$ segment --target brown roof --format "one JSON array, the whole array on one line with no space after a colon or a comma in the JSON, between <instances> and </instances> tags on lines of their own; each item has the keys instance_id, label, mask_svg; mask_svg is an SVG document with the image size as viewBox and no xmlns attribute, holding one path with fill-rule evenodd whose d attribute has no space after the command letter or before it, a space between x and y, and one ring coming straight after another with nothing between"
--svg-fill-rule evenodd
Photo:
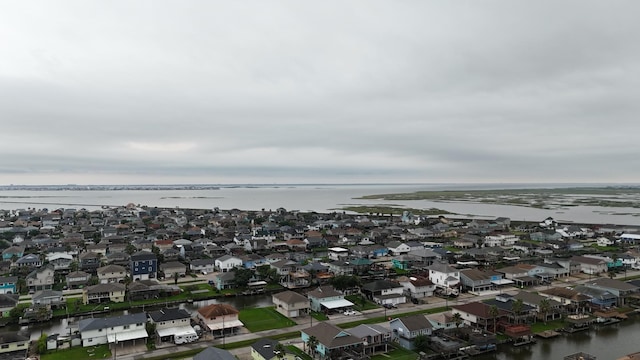
<instances>
[{"instance_id":1,"label":"brown roof","mask_svg":"<svg viewBox=\"0 0 640 360\"><path fill-rule=\"evenodd\" d=\"M278 299L283 302L289 304L304 302L308 302L309 300L304 296L293 291L285 291L273 295L274 298Z\"/></svg>"},{"instance_id":2,"label":"brown roof","mask_svg":"<svg viewBox=\"0 0 640 360\"><path fill-rule=\"evenodd\" d=\"M227 304L212 304L199 309L197 310L203 317L211 319L220 316L237 314L240 312L233 307Z\"/></svg>"},{"instance_id":3,"label":"brown roof","mask_svg":"<svg viewBox=\"0 0 640 360\"><path fill-rule=\"evenodd\" d=\"M331 286L321 286L314 290L310 291L307 295L309 298L314 297L312 298L320 299L329 297L333 297L343 295L337 291Z\"/></svg>"},{"instance_id":4,"label":"brown roof","mask_svg":"<svg viewBox=\"0 0 640 360\"><path fill-rule=\"evenodd\" d=\"M602 259L594 258L583 256L575 256L571 258L571 262L583 263L593 265L600 265L606 263L606 261Z\"/></svg>"},{"instance_id":5,"label":"brown roof","mask_svg":"<svg viewBox=\"0 0 640 360\"><path fill-rule=\"evenodd\" d=\"M452 306L452 308L475 316L480 318L487 319L491 319L492 317L490 311L491 306L481 302L473 302L465 304ZM499 309L500 313L503 314L505 313L505 310Z\"/></svg>"},{"instance_id":6,"label":"brown roof","mask_svg":"<svg viewBox=\"0 0 640 360\"><path fill-rule=\"evenodd\" d=\"M303 330L302 331L310 336L315 336L318 342L322 344L329 349L338 348L356 344L361 344L362 340L331 324L326 322L321 322L314 326Z\"/></svg>"}]
</instances>

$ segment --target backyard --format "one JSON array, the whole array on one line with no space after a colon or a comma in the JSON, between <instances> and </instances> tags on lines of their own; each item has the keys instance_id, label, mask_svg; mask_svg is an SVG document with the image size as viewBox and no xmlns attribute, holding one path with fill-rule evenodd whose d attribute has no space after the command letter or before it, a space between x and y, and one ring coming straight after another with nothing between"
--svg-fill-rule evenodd
<instances>
[{"instance_id":1,"label":"backyard","mask_svg":"<svg viewBox=\"0 0 640 360\"><path fill-rule=\"evenodd\" d=\"M265 330L284 328L295 325L296 323L283 315L276 311L274 307L266 307L262 308L255 308L240 310L239 319L250 332L257 332Z\"/></svg>"},{"instance_id":2,"label":"backyard","mask_svg":"<svg viewBox=\"0 0 640 360\"><path fill-rule=\"evenodd\" d=\"M50 353L42 355L41 358L43 360L71 360L69 359L78 360L95 360L100 359L111 358L111 353L109 350L107 345L98 345L100 346L88 347L75 347L63 350L54 351Z\"/></svg>"}]
</instances>

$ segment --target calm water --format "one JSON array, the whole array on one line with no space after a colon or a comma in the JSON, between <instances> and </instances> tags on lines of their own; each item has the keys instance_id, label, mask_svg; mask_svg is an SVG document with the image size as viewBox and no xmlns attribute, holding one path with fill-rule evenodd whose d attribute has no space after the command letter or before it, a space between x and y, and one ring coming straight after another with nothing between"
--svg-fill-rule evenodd
<instances>
[{"instance_id":1,"label":"calm water","mask_svg":"<svg viewBox=\"0 0 640 360\"><path fill-rule=\"evenodd\" d=\"M584 352L596 356L598 360L614 360L628 354L640 351L640 344L638 340L640 332L640 319L637 314L629 319L618 324L603 327L585 332L563 335L550 339L539 339L536 344L519 347L501 346L498 352L485 356L474 358L480 360L539 360L543 359L556 360L561 360L568 355L579 352Z\"/></svg>"},{"instance_id":2,"label":"calm water","mask_svg":"<svg viewBox=\"0 0 640 360\"><path fill-rule=\"evenodd\" d=\"M558 210L548 210L505 205L479 204L463 202L402 201L366 200L354 199L365 195L433 190L488 189L513 188L556 187L571 185L536 185L526 184L508 185L497 185L302 185L246 187L222 187L218 190L153 190L85 191L0 191L0 209L37 208L80 208L95 209L101 206L121 206L130 203L152 206L209 209L216 207L223 209L237 208L246 210L275 209L281 207L291 210L326 212L335 210L347 205L398 205L415 208L437 208L464 215L492 218L502 216L517 220L538 221L550 216L558 220L598 224L617 224L640 225L640 210L631 208L606 208L591 206L579 206ZM613 211L629 215L612 215Z\"/></svg>"}]
</instances>

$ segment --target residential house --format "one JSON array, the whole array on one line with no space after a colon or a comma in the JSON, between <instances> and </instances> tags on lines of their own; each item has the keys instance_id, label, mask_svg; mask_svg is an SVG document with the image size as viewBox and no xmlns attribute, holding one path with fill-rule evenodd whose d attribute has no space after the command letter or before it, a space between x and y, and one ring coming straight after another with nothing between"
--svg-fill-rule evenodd
<instances>
[{"instance_id":1,"label":"residential house","mask_svg":"<svg viewBox=\"0 0 640 360\"><path fill-rule=\"evenodd\" d=\"M412 266L415 267L423 268L427 267L431 265L442 258L441 255L431 249L428 249L423 247L419 249L411 250L406 256L412 259Z\"/></svg>"},{"instance_id":2,"label":"residential house","mask_svg":"<svg viewBox=\"0 0 640 360\"><path fill-rule=\"evenodd\" d=\"M495 306L502 311L510 318L513 323L520 323L521 319L525 322L529 319L533 319L536 314L536 307L523 303L521 309L517 309L514 305L516 302L515 298L509 294L505 293L501 293L494 298L496 299L491 299L484 302L490 306Z\"/></svg>"},{"instance_id":3,"label":"residential house","mask_svg":"<svg viewBox=\"0 0 640 360\"><path fill-rule=\"evenodd\" d=\"M581 272L586 274L593 275L598 275L604 273L606 273L608 269L607 265L607 261L601 258L597 258L584 256L575 256L571 258L571 262L579 264Z\"/></svg>"},{"instance_id":4,"label":"residential house","mask_svg":"<svg viewBox=\"0 0 640 360\"><path fill-rule=\"evenodd\" d=\"M131 273L132 280L145 280L152 279L157 277L158 263L156 255L151 252L141 251L131 255L129 268Z\"/></svg>"},{"instance_id":5,"label":"residential house","mask_svg":"<svg viewBox=\"0 0 640 360\"><path fill-rule=\"evenodd\" d=\"M18 279L19 278L10 276L11 277L0 276L0 294L15 294L18 292L17 285Z\"/></svg>"},{"instance_id":6,"label":"residential house","mask_svg":"<svg viewBox=\"0 0 640 360\"><path fill-rule=\"evenodd\" d=\"M86 252L79 255L79 269L86 272L94 273L101 265L101 258L98 254L91 252Z\"/></svg>"},{"instance_id":7,"label":"residential house","mask_svg":"<svg viewBox=\"0 0 640 360\"><path fill-rule=\"evenodd\" d=\"M180 278L186 276L186 265L180 262L175 261L171 262L168 262L160 265L160 269L163 273L166 280L172 278L177 274Z\"/></svg>"},{"instance_id":8,"label":"residential house","mask_svg":"<svg viewBox=\"0 0 640 360\"><path fill-rule=\"evenodd\" d=\"M74 260L73 256L69 254L56 252L57 253L48 254L46 258L49 263L53 265L55 271L66 271L70 269L71 264Z\"/></svg>"},{"instance_id":9,"label":"residential house","mask_svg":"<svg viewBox=\"0 0 640 360\"><path fill-rule=\"evenodd\" d=\"M540 318L545 322L549 320L553 320L558 319L562 316L563 311L563 307L561 303L549 298L539 294L531 292L524 291L520 291L512 298L515 300L520 300L526 305L533 307L539 318ZM546 299L549 306L545 314L541 313L541 302Z\"/></svg>"},{"instance_id":10,"label":"residential house","mask_svg":"<svg viewBox=\"0 0 640 360\"><path fill-rule=\"evenodd\" d=\"M267 338L261 338L251 345L251 356L253 360L296 360L297 356L287 350L284 346L285 351L283 354L278 352L278 348L277 347L279 343L277 341Z\"/></svg>"},{"instance_id":11,"label":"residential house","mask_svg":"<svg viewBox=\"0 0 640 360\"><path fill-rule=\"evenodd\" d=\"M61 306L66 304L62 291L44 290L37 292L33 295L32 300L33 305L47 306L51 306L53 308Z\"/></svg>"},{"instance_id":12,"label":"residential house","mask_svg":"<svg viewBox=\"0 0 640 360\"><path fill-rule=\"evenodd\" d=\"M413 276L409 277L403 277L398 279L399 284L403 287L404 293L411 298L420 298L433 296L435 286L427 277L419 276Z\"/></svg>"},{"instance_id":13,"label":"residential house","mask_svg":"<svg viewBox=\"0 0 640 360\"><path fill-rule=\"evenodd\" d=\"M582 285L578 285L573 289L581 294L589 298L589 303L590 307L601 308L599 309L612 307L616 305L618 301L618 297L614 294L609 291L597 287L593 287Z\"/></svg>"},{"instance_id":14,"label":"residential house","mask_svg":"<svg viewBox=\"0 0 640 360\"><path fill-rule=\"evenodd\" d=\"M225 255L214 260L214 264L216 269L222 272L227 272L237 268L243 267L243 262L240 258L233 256L229 255Z\"/></svg>"},{"instance_id":15,"label":"residential house","mask_svg":"<svg viewBox=\"0 0 640 360\"><path fill-rule=\"evenodd\" d=\"M42 266L43 263L39 255L35 254L28 254L23 256L19 259L15 263L17 267L22 268L36 268Z\"/></svg>"},{"instance_id":16,"label":"residential house","mask_svg":"<svg viewBox=\"0 0 640 360\"><path fill-rule=\"evenodd\" d=\"M118 283L111 283L109 284L99 284L92 286L85 287L83 290L83 302L85 305L90 303L113 302L125 302L125 292L126 288L125 285Z\"/></svg>"},{"instance_id":17,"label":"residential house","mask_svg":"<svg viewBox=\"0 0 640 360\"><path fill-rule=\"evenodd\" d=\"M9 261L13 261L23 257L25 248L24 246L15 246L15 245L7 248L2 251L2 260Z\"/></svg>"},{"instance_id":18,"label":"residential house","mask_svg":"<svg viewBox=\"0 0 640 360\"><path fill-rule=\"evenodd\" d=\"M19 301L19 294L0 294L0 313L2 317L9 317L12 309L16 307Z\"/></svg>"},{"instance_id":19,"label":"residential house","mask_svg":"<svg viewBox=\"0 0 640 360\"><path fill-rule=\"evenodd\" d=\"M344 299L344 294L337 291L331 286L321 286L307 293L308 300L309 298L311 310L317 312L328 312L332 310L347 308L352 307L354 304L349 301Z\"/></svg>"},{"instance_id":20,"label":"residential house","mask_svg":"<svg viewBox=\"0 0 640 360\"><path fill-rule=\"evenodd\" d=\"M214 285L218 290L231 289L236 287L235 278L235 271L228 272L224 272L218 273L214 276Z\"/></svg>"},{"instance_id":21,"label":"residential house","mask_svg":"<svg viewBox=\"0 0 640 360\"><path fill-rule=\"evenodd\" d=\"M196 317L197 321L207 330L213 333L217 331L221 334L230 332L235 333L236 329L245 325L238 319L239 311L230 305L226 304L211 304L197 310Z\"/></svg>"},{"instance_id":22,"label":"residential house","mask_svg":"<svg viewBox=\"0 0 640 360\"><path fill-rule=\"evenodd\" d=\"M348 260L346 261L339 260L328 263L329 271L337 276L344 275L353 275L355 272L355 265Z\"/></svg>"},{"instance_id":23,"label":"residential house","mask_svg":"<svg viewBox=\"0 0 640 360\"><path fill-rule=\"evenodd\" d=\"M202 273L204 274L211 273L215 272L215 260L213 259L195 259L190 262L190 270L194 273Z\"/></svg>"},{"instance_id":24,"label":"residential house","mask_svg":"<svg viewBox=\"0 0 640 360\"><path fill-rule=\"evenodd\" d=\"M30 291L51 290L55 282L54 271L53 265L48 264L34 270L26 276L26 282L28 287Z\"/></svg>"},{"instance_id":25,"label":"residential house","mask_svg":"<svg viewBox=\"0 0 640 360\"><path fill-rule=\"evenodd\" d=\"M397 255L406 254L410 252L411 251L411 247L410 247L406 244L399 241L392 241L386 244L386 245L389 252L395 256Z\"/></svg>"},{"instance_id":26,"label":"residential house","mask_svg":"<svg viewBox=\"0 0 640 360\"><path fill-rule=\"evenodd\" d=\"M363 345L363 340L336 326L327 322L320 322L317 325L301 330L301 338L304 343L307 343L311 337L315 337L318 343L316 347L312 350L314 354L319 354L322 359L338 359L351 357L354 358L361 358L358 355L362 354L364 350Z\"/></svg>"},{"instance_id":27,"label":"residential house","mask_svg":"<svg viewBox=\"0 0 640 360\"><path fill-rule=\"evenodd\" d=\"M101 267L97 269L97 273L99 280L101 284L111 283L115 283L124 282L127 276L127 272L125 268L121 266L117 265L106 265L108 266Z\"/></svg>"},{"instance_id":28,"label":"residential house","mask_svg":"<svg viewBox=\"0 0 640 360\"><path fill-rule=\"evenodd\" d=\"M607 291L617 297L617 306L624 306L628 297L633 295L637 295L640 290L640 287L630 283L614 279L606 278L599 278L584 284L585 286L602 290Z\"/></svg>"},{"instance_id":29,"label":"residential house","mask_svg":"<svg viewBox=\"0 0 640 360\"><path fill-rule=\"evenodd\" d=\"M310 300L306 297L293 291L288 290L281 292L272 295L272 301L277 311L289 318L294 318L308 315L310 312Z\"/></svg>"},{"instance_id":30,"label":"residential house","mask_svg":"<svg viewBox=\"0 0 640 360\"><path fill-rule=\"evenodd\" d=\"M369 299L378 304L385 305L396 305L406 303L406 298L404 294L404 287L396 282L388 280L377 280L363 285L361 288L362 293Z\"/></svg>"},{"instance_id":31,"label":"residential house","mask_svg":"<svg viewBox=\"0 0 640 360\"><path fill-rule=\"evenodd\" d=\"M432 323L422 314L421 314L392 319L389 323L392 335L392 340L396 342L405 349L411 350L415 349L415 343L414 345L415 338L421 335L428 336L432 336L433 327Z\"/></svg>"},{"instance_id":32,"label":"residential house","mask_svg":"<svg viewBox=\"0 0 640 360\"><path fill-rule=\"evenodd\" d=\"M337 261L342 260L342 261L346 260L349 256L349 249L348 249L341 247L332 247L328 248L328 257L330 260Z\"/></svg>"},{"instance_id":33,"label":"residential house","mask_svg":"<svg viewBox=\"0 0 640 360\"><path fill-rule=\"evenodd\" d=\"M363 344L363 353L368 356L380 353L384 353L388 352L389 348L388 346L391 339L391 330L376 324L362 324L348 330L347 330L350 334L362 340Z\"/></svg>"},{"instance_id":34,"label":"residential house","mask_svg":"<svg viewBox=\"0 0 640 360\"><path fill-rule=\"evenodd\" d=\"M6 359L26 359L28 355L28 351L30 346L30 340L28 336L24 336L18 333L12 332L5 332L0 334L0 357Z\"/></svg>"},{"instance_id":35,"label":"residential house","mask_svg":"<svg viewBox=\"0 0 640 360\"><path fill-rule=\"evenodd\" d=\"M450 289L459 287L460 281L460 272L456 269L444 263L435 263L428 267L429 273L429 279L438 287L450 288Z\"/></svg>"},{"instance_id":36,"label":"residential house","mask_svg":"<svg viewBox=\"0 0 640 360\"><path fill-rule=\"evenodd\" d=\"M188 336L197 337L196 331L194 329L191 325L191 315L186 310L177 308L164 308L159 310L150 312L148 315L150 323L155 324L156 333L158 342L169 342L174 341L175 336Z\"/></svg>"},{"instance_id":37,"label":"residential house","mask_svg":"<svg viewBox=\"0 0 640 360\"><path fill-rule=\"evenodd\" d=\"M545 289L539 291L540 295L557 302L563 305L567 312L575 314L586 312L588 303L590 302L590 298L573 289L565 287L555 287L551 288Z\"/></svg>"},{"instance_id":38,"label":"residential house","mask_svg":"<svg viewBox=\"0 0 640 360\"><path fill-rule=\"evenodd\" d=\"M83 319L78 322L78 328L82 341L82 347L88 347L103 344L119 344L131 342L134 344L144 344L148 336L146 329L147 316L144 312L112 317L107 317L89 318Z\"/></svg>"},{"instance_id":39,"label":"residential house","mask_svg":"<svg viewBox=\"0 0 640 360\"><path fill-rule=\"evenodd\" d=\"M460 271L460 279L463 289L470 291L475 293L485 291L492 290L496 285L493 281L499 281L502 277L501 273L496 273L484 271L477 269L464 269Z\"/></svg>"},{"instance_id":40,"label":"residential house","mask_svg":"<svg viewBox=\"0 0 640 360\"><path fill-rule=\"evenodd\" d=\"M237 360L236 356L226 350L211 346L205 349L194 356L192 360L210 360L214 359L217 360Z\"/></svg>"},{"instance_id":41,"label":"residential house","mask_svg":"<svg viewBox=\"0 0 640 360\"><path fill-rule=\"evenodd\" d=\"M277 273L280 277L280 284L286 288L292 289L297 288L303 288L309 286L311 278L309 273L304 268L304 266L290 260L281 260L271 263L270 262L270 267L276 269Z\"/></svg>"},{"instance_id":42,"label":"residential house","mask_svg":"<svg viewBox=\"0 0 640 360\"><path fill-rule=\"evenodd\" d=\"M507 312L496 306L498 310L497 316L492 315L491 305L481 302L476 301L468 303L452 306L452 315L459 314L461 318L466 324L486 329L491 328L494 321L497 322L499 318L507 314Z\"/></svg>"},{"instance_id":43,"label":"residential house","mask_svg":"<svg viewBox=\"0 0 640 360\"><path fill-rule=\"evenodd\" d=\"M91 274L87 273L83 271L78 271L72 272L65 276L67 287L70 289L78 288L86 286L89 282L91 278Z\"/></svg>"}]
</instances>

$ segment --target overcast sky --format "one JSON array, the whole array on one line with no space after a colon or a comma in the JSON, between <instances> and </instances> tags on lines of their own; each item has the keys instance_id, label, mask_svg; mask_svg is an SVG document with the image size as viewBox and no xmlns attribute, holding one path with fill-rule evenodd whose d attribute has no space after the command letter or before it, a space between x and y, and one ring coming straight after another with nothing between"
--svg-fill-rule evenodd
<instances>
[{"instance_id":1,"label":"overcast sky","mask_svg":"<svg viewBox=\"0 0 640 360\"><path fill-rule=\"evenodd\" d=\"M640 2L636 1L241 1L45 1L3 1L0 13L0 184L276 183L415 182L640 182Z\"/></svg>"}]
</instances>

